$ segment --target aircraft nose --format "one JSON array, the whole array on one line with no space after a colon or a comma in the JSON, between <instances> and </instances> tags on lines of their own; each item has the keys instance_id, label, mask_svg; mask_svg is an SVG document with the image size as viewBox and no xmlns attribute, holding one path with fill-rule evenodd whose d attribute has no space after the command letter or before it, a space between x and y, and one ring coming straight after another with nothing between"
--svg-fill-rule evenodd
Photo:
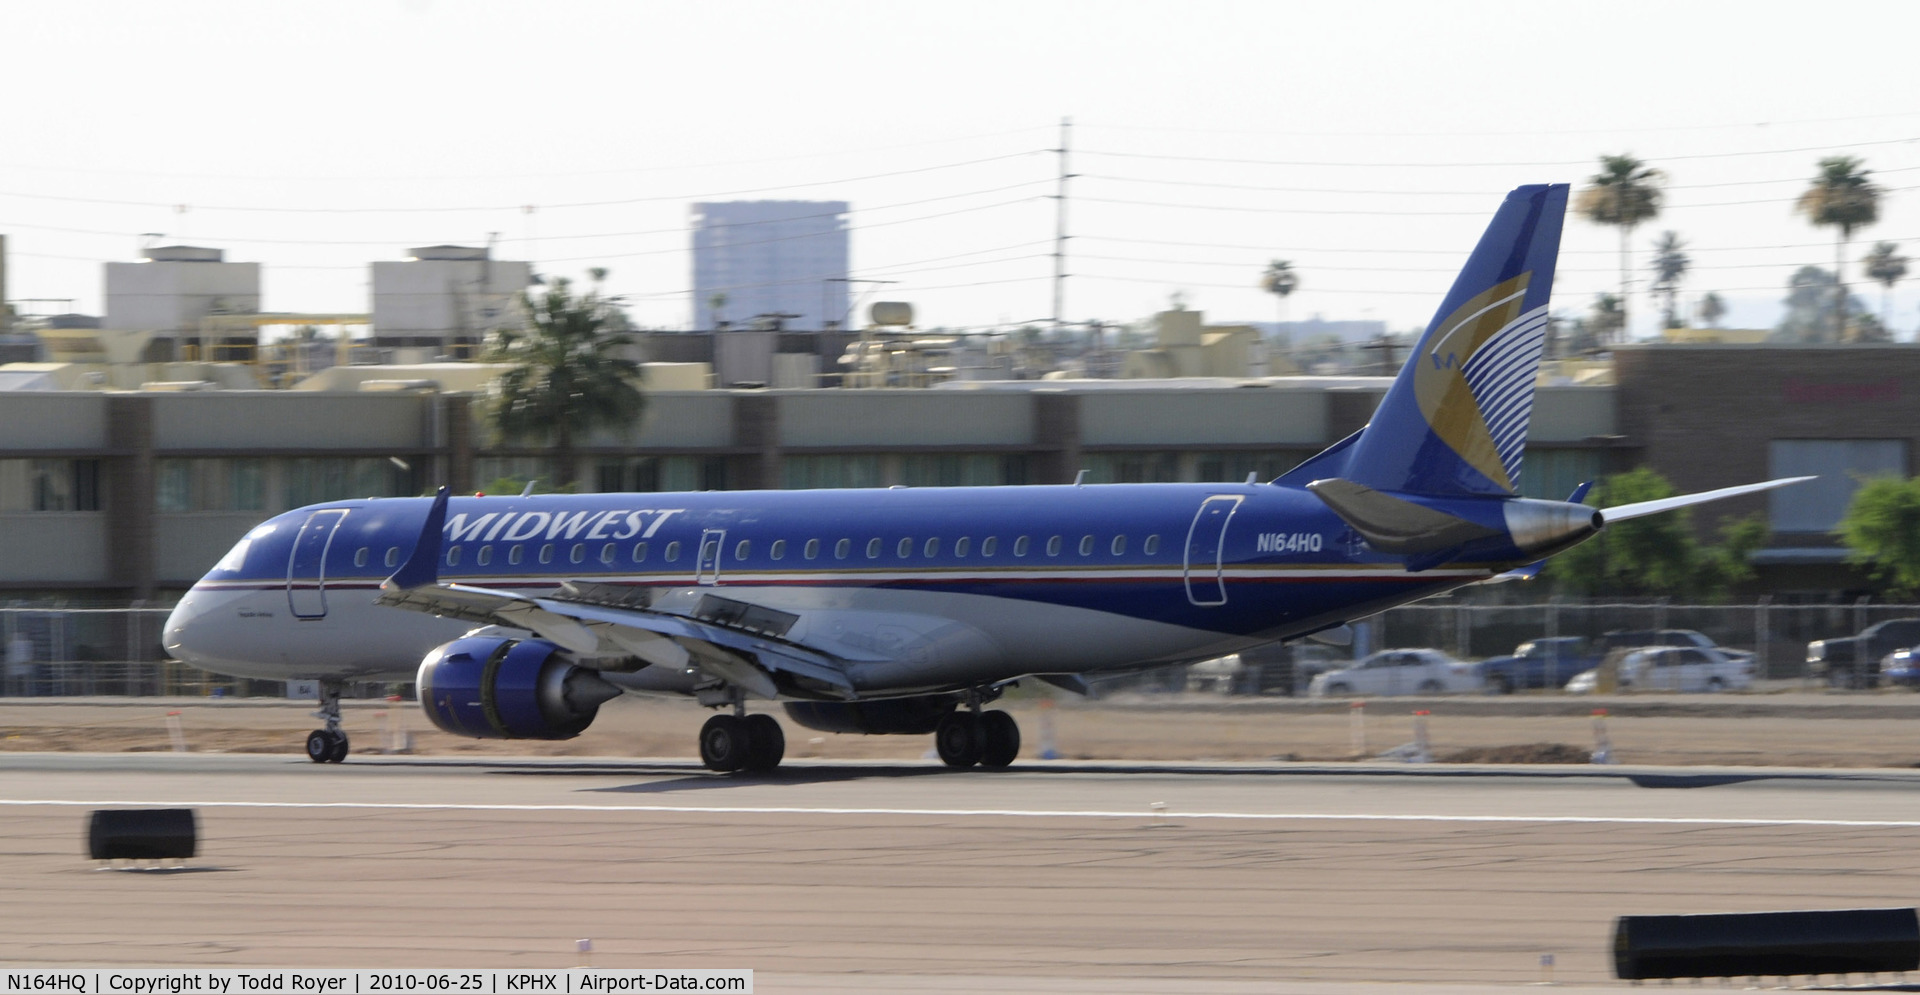
<instances>
[{"instance_id":1,"label":"aircraft nose","mask_svg":"<svg viewBox=\"0 0 1920 995\"><path fill-rule=\"evenodd\" d=\"M188 592L176 605L168 617L162 629L162 647L175 659L187 662L194 662L193 641L196 630L196 623L205 613L204 599L193 592Z\"/></svg>"}]
</instances>

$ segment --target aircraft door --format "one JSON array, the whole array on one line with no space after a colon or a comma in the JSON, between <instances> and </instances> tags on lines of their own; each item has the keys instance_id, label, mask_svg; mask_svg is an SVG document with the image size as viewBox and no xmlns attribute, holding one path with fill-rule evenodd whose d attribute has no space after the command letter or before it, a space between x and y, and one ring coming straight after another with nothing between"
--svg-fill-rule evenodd
<instances>
[{"instance_id":1,"label":"aircraft door","mask_svg":"<svg viewBox=\"0 0 1920 995\"><path fill-rule=\"evenodd\" d=\"M1227 600L1223 565L1226 527L1244 497L1229 495L1217 495L1205 499L1193 520L1187 538L1184 572L1187 597L1191 604L1198 606L1216 606L1225 604Z\"/></svg>"},{"instance_id":2,"label":"aircraft door","mask_svg":"<svg viewBox=\"0 0 1920 995\"><path fill-rule=\"evenodd\" d=\"M346 509L316 511L310 515L295 538L288 566L287 589L290 611L297 619L322 619L327 613L325 593L325 569L326 557L335 532L348 513Z\"/></svg>"},{"instance_id":3,"label":"aircraft door","mask_svg":"<svg viewBox=\"0 0 1920 995\"><path fill-rule=\"evenodd\" d=\"M708 529L703 531L697 556L696 573L696 583L702 585L718 585L722 551L724 547L726 532L720 529Z\"/></svg>"}]
</instances>

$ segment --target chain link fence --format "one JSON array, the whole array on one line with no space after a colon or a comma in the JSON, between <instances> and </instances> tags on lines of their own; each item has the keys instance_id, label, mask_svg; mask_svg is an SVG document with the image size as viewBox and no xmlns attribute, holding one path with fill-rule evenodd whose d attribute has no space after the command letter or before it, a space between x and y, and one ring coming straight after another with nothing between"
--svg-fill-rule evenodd
<instances>
[{"instance_id":1,"label":"chain link fence","mask_svg":"<svg viewBox=\"0 0 1920 995\"><path fill-rule=\"evenodd\" d=\"M1701 632L1719 644L1756 653L1756 676L1773 680L1806 678L1806 647L1812 640L1853 635L1881 620L1920 617L1920 605L1850 604L1801 605L1797 604L1694 605L1659 603L1595 603L1557 600L1541 604L1416 604L1392 609L1361 623L1353 654L1387 648L1434 647L1466 661L1510 653L1521 642L1540 637L1577 636L1591 640L1618 630L1689 629ZM0 607L0 696L155 696L284 695L283 683L227 678L169 659L159 643L167 608L76 609ZM1168 689L1186 686L1184 669L1168 675Z\"/></svg>"}]
</instances>

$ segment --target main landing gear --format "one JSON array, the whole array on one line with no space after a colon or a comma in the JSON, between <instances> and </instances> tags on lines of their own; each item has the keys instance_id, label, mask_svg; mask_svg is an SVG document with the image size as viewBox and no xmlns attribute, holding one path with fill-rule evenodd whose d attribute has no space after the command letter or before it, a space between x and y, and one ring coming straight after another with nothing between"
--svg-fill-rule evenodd
<instances>
[{"instance_id":1,"label":"main landing gear","mask_svg":"<svg viewBox=\"0 0 1920 995\"><path fill-rule=\"evenodd\" d=\"M744 770L755 773L769 772L779 766L784 754L784 734L778 721L766 714L745 714L744 702L736 701L733 712L713 715L703 726L699 736L700 753L703 763L713 771L727 773Z\"/></svg>"},{"instance_id":2,"label":"main landing gear","mask_svg":"<svg viewBox=\"0 0 1920 995\"><path fill-rule=\"evenodd\" d=\"M344 682L321 680L320 685L320 709L313 713L314 717L325 719L325 728L311 732L306 741L307 754L314 763L340 763L347 757L349 750L349 739L341 728L340 697L345 687Z\"/></svg>"},{"instance_id":3,"label":"main landing gear","mask_svg":"<svg viewBox=\"0 0 1920 995\"><path fill-rule=\"evenodd\" d=\"M978 765L989 768L1005 768L1017 757L1021 741L1018 725L1011 715L1003 711L982 711L979 695L970 695L967 709L950 712L941 718L935 732L936 750L942 761L951 767L962 768Z\"/></svg>"}]
</instances>

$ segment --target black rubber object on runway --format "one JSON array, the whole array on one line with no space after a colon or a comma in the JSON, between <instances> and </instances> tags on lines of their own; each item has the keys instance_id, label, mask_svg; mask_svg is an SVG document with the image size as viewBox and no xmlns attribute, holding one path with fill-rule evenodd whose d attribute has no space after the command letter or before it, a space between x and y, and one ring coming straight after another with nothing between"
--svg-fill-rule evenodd
<instances>
[{"instance_id":1,"label":"black rubber object on runway","mask_svg":"<svg viewBox=\"0 0 1920 995\"><path fill-rule=\"evenodd\" d=\"M88 829L88 846L90 857L96 860L190 858L197 854L197 819L193 809L142 809L138 810L97 810L91 813Z\"/></svg>"},{"instance_id":2,"label":"black rubber object on runway","mask_svg":"<svg viewBox=\"0 0 1920 995\"><path fill-rule=\"evenodd\" d=\"M1616 920L1614 935L1615 968L1618 979L1784 977L1902 972L1920 968L1920 915L1914 908L1695 915L1623 916Z\"/></svg>"}]
</instances>

